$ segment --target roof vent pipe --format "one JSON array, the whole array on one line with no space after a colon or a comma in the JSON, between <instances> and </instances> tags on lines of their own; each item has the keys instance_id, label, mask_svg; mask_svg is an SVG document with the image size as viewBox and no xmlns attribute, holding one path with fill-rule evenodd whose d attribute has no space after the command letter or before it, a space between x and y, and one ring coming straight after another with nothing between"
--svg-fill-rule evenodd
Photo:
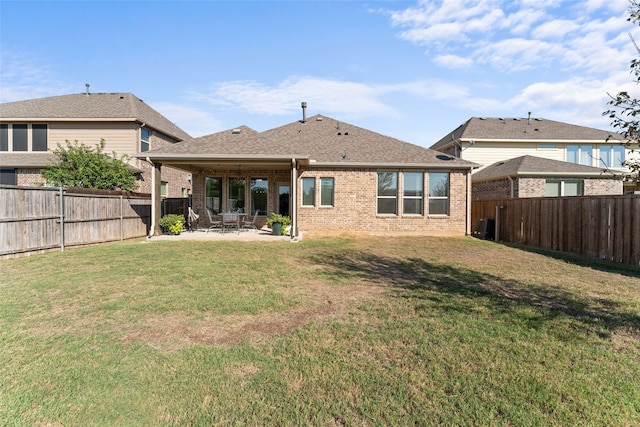
<instances>
[{"instance_id":1,"label":"roof vent pipe","mask_svg":"<svg viewBox=\"0 0 640 427\"><path fill-rule=\"evenodd\" d=\"M302 119L302 123L305 123L306 121L306 112L307 104L306 102L302 102L301 104L303 116Z\"/></svg>"},{"instance_id":2,"label":"roof vent pipe","mask_svg":"<svg viewBox=\"0 0 640 427\"><path fill-rule=\"evenodd\" d=\"M531 112L528 112L528 124L530 124L531 116Z\"/></svg>"},{"instance_id":3,"label":"roof vent pipe","mask_svg":"<svg viewBox=\"0 0 640 427\"><path fill-rule=\"evenodd\" d=\"M89 90L90 84L88 83L85 84L86 88L86 96L89 96L90 95Z\"/></svg>"}]
</instances>

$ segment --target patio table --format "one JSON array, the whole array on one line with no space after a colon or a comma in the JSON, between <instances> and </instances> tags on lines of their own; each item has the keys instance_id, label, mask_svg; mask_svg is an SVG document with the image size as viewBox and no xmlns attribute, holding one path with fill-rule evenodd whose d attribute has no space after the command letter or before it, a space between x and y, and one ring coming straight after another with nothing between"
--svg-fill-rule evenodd
<instances>
[{"instance_id":1,"label":"patio table","mask_svg":"<svg viewBox=\"0 0 640 427\"><path fill-rule=\"evenodd\" d=\"M241 212L224 212L221 214L222 218L222 233L224 234L226 228L236 228L238 235L240 232L240 225L246 214Z\"/></svg>"}]
</instances>

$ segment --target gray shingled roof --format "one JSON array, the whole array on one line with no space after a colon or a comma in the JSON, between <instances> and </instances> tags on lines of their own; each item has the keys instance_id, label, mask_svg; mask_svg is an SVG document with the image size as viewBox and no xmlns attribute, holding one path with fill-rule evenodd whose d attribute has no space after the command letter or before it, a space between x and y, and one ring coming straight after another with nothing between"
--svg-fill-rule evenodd
<instances>
[{"instance_id":1,"label":"gray shingled roof","mask_svg":"<svg viewBox=\"0 0 640 427\"><path fill-rule=\"evenodd\" d=\"M454 141L484 140L499 141L538 141L542 140L573 141L606 142L607 138L622 139L619 135L612 132L581 126L551 120L536 118L489 118L473 117L445 136L429 148L438 150L449 145Z\"/></svg>"},{"instance_id":2,"label":"gray shingled roof","mask_svg":"<svg viewBox=\"0 0 640 427\"><path fill-rule=\"evenodd\" d=\"M610 177L613 175L605 169L538 157L527 155L495 163L486 167L472 175L472 181L476 182L489 181L508 177L521 176L559 176Z\"/></svg>"},{"instance_id":3,"label":"gray shingled roof","mask_svg":"<svg viewBox=\"0 0 640 427\"><path fill-rule=\"evenodd\" d=\"M131 93L93 93L89 94L74 94L12 102L0 104L0 120L31 120L48 119L57 121L79 119L120 119L128 121L136 120L154 129L179 140L184 140L192 138L188 134L155 110Z\"/></svg>"},{"instance_id":4,"label":"gray shingled roof","mask_svg":"<svg viewBox=\"0 0 640 427\"><path fill-rule=\"evenodd\" d=\"M240 127L240 133L235 134L230 130L185 141L172 146L143 153L152 159L161 160L179 159L186 160L190 158L194 160L219 159L224 157L253 159L261 157L268 159L278 158L284 160L293 158L309 160L312 164L350 167L368 165L400 165L433 166L468 169L477 165L472 163L352 125L319 115L307 119L304 123L299 121L259 133L245 126Z\"/></svg>"},{"instance_id":5,"label":"gray shingled roof","mask_svg":"<svg viewBox=\"0 0 640 427\"><path fill-rule=\"evenodd\" d=\"M23 168L42 168L50 165L56 162L58 158L53 153L47 152L3 152L0 156L0 167Z\"/></svg>"}]
</instances>

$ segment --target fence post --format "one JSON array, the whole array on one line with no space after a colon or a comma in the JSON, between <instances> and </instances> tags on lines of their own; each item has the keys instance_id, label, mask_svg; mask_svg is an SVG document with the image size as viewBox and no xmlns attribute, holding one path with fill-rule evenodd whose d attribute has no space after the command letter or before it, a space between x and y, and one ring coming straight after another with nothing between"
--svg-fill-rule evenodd
<instances>
[{"instance_id":1,"label":"fence post","mask_svg":"<svg viewBox=\"0 0 640 427\"><path fill-rule=\"evenodd\" d=\"M60 244L62 253L64 250L65 241L64 236L64 205L65 207L64 200L64 189L61 187L59 187L60 201L60 234L61 244Z\"/></svg>"},{"instance_id":2,"label":"fence post","mask_svg":"<svg viewBox=\"0 0 640 427\"><path fill-rule=\"evenodd\" d=\"M123 196L121 193L120 198L120 241L123 241L123 225L124 227L123 220Z\"/></svg>"}]
</instances>

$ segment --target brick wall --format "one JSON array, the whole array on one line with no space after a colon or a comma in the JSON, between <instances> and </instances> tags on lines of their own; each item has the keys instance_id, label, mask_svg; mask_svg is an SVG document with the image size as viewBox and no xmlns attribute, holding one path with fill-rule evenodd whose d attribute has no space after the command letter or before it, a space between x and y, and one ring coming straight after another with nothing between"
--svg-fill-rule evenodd
<instances>
[{"instance_id":1,"label":"brick wall","mask_svg":"<svg viewBox=\"0 0 640 427\"><path fill-rule=\"evenodd\" d=\"M466 221L466 173L450 172L450 214L446 216L414 215L377 215L377 170L371 169L309 169L301 171L300 178L334 178L334 207L320 207L318 202L320 196L319 179L316 180L316 207L302 207L298 199L298 228L301 233L351 232L381 234L465 235ZM398 178L398 193L402 194L402 179ZM428 174L425 173L424 192L428 189ZM425 212L428 203L425 196ZM401 213L401 205L397 210ZM397 202L401 204L400 196Z\"/></svg>"},{"instance_id":2,"label":"brick wall","mask_svg":"<svg viewBox=\"0 0 640 427\"><path fill-rule=\"evenodd\" d=\"M474 183L472 185L472 200L488 200L504 198L512 198L511 189L511 182L507 179L501 179L499 180L489 181ZM515 189L515 181L514 183L514 191Z\"/></svg>"},{"instance_id":3,"label":"brick wall","mask_svg":"<svg viewBox=\"0 0 640 427\"><path fill-rule=\"evenodd\" d=\"M380 216L376 214L377 206L377 170L371 169L299 169L297 189L301 189L301 178L316 178L316 207L302 207L300 198L296 201L297 207L298 230L305 234L350 233L424 235L447 235L460 236L465 234L467 206L466 202L467 174L459 172L450 172L450 214L445 216L409 215ZM207 227L208 221L205 210L205 176L223 178L223 200L226 200L228 178L242 176L249 182L251 177L268 178L269 196L269 213L277 211L278 195L278 184L290 184L291 171L256 170L239 172L212 169L208 171L193 174L193 205L201 214L201 224ZM334 207L320 207L320 185L319 178L334 178ZM266 217L260 216L257 221L259 227L265 224ZM428 176L425 172L424 192L428 189ZM402 180L399 180L399 193L402 194ZM428 202L425 196L425 211ZM223 201L223 209L227 208ZM290 206L294 203L292 199Z\"/></svg>"},{"instance_id":4,"label":"brick wall","mask_svg":"<svg viewBox=\"0 0 640 427\"><path fill-rule=\"evenodd\" d=\"M609 179L594 179L590 180L585 180L584 185L584 195L619 195L624 193L623 187L623 183L621 180Z\"/></svg>"},{"instance_id":5,"label":"brick wall","mask_svg":"<svg viewBox=\"0 0 640 427\"><path fill-rule=\"evenodd\" d=\"M17 171L17 178L16 176L18 186L40 186L45 184L45 180L41 177L41 169L28 169L19 168Z\"/></svg>"},{"instance_id":6,"label":"brick wall","mask_svg":"<svg viewBox=\"0 0 640 427\"><path fill-rule=\"evenodd\" d=\"M507 198L511 198L511 189L509 179L501 179L497 180L472 184L472 200L487 200ZM594 178L594 179L583 179L583 192L585 196L592 195L616 195L623 194L623 185L622 181L614 179ZM531 197L545 197L546 193L546 178L522 177L513 179L514 191L514 197L526 198ZM577 178L570 178L554 177L554 180L574 180Z\"/></svg>"}]
</instances>

